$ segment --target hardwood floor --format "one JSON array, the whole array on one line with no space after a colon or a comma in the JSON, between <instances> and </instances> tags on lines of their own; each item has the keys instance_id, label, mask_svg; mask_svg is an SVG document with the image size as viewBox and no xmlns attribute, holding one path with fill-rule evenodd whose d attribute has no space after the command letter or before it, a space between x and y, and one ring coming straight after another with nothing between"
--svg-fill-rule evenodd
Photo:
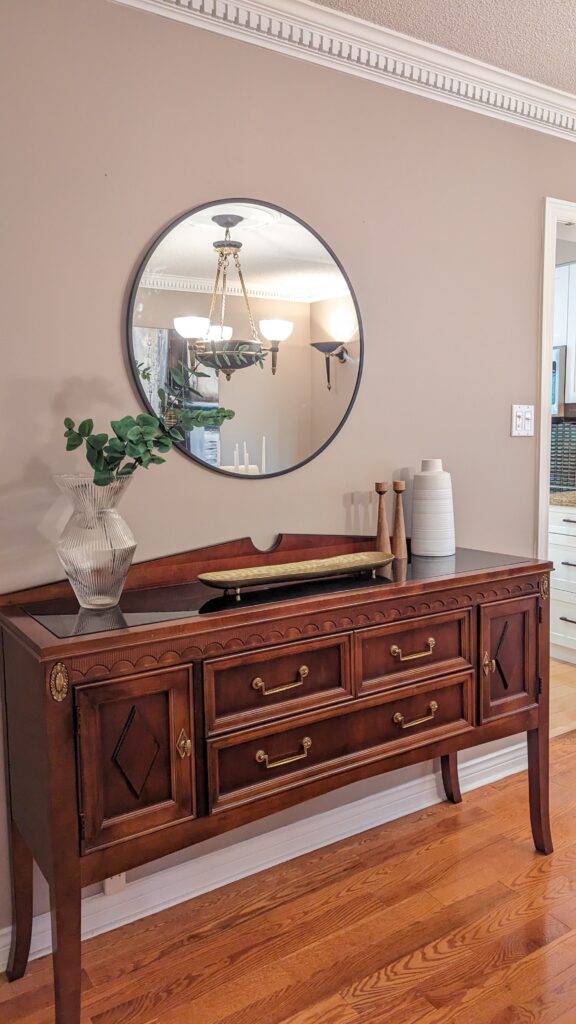
<instances>
[{"instance_id":1,"label":"hardwood floor","mask_svg":"<svg viewBox=\"0 0 576 1024\"><path fill-rule=\"evenodd\" d=\"M557 736L569 731L576 730L576 665L552 659L551 664L551 688L550 731L552 737Z\"/></svg>"},{"instance_id":2,"label":"hardwood floor","mask_svg":"<svg viewBox=\"0 0 576 1024\"><path fill-rule=\"evenodd\" d=\"M555 854L547 858L534 852L530 835L525 773L466 794L462 805L441 804L349 839L83 943L83 1024L404 1024L573 1024L576 1020L576 732L552 743L552 807ZM22 981L0 984L0 1020L16 1024L49 1024L53 1020L50 957L32 963Z\"/></svg>"}]
</instances>

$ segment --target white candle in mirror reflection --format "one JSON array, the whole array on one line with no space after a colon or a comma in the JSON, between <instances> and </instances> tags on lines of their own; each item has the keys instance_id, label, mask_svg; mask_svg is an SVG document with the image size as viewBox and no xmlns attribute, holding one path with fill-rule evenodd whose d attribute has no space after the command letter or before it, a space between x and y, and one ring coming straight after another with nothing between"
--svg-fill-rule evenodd
<instances>
[{"instance_id":1,"label":"white candle in mirror reflection","mask_svg":"<svg viewBox=\"0 0 576 1024\"><path fill-rule=\"evenodd\" d=\"M266 438L263 434L262 441L261 466L261 472L262 474L266 473Z\"/></svg>"},{"instance_id":2,"label":"white candle in mirror reflection","mask_svg":"<svg viewBox=\"0 0 576 1024\"><path fill-rule=\"evenodd\" d=\"M244 466L244 471L248 473L249 463L249 459L247 445L245 440L243 443Z\"/></svg>"},{"instance_id":3,"label":"white candle in mirror reflection","mask_svg":"<svg viewBox=\"0 0 576 1024\"><path fill-rule=\"evenodd\" d=\"M234 449L234 466L235 470L239 470L239 446L237 442Z\"/></svg>"}]
</instances>

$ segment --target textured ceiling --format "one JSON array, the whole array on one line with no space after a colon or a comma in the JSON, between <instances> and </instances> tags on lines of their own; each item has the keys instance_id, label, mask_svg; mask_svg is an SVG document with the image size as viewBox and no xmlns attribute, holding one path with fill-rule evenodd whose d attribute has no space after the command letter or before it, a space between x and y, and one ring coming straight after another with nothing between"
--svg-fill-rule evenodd
<instances>
[{"instance_id":1,"label":"textured ceiling","mask_svg":"<svg viewBox=\"0 0 576 1024\"><path fill-rule=\"evenodd\" d=\"M576 94L576 0L322 0L321 6L332 8L457 52L560 89Z\"/></svg>"}]
</instances>

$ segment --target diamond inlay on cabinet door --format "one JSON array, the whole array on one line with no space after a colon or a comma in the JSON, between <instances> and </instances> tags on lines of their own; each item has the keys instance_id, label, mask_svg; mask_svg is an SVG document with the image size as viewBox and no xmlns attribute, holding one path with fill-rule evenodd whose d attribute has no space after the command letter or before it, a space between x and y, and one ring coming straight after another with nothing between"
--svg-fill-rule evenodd
<instances>
[{"instance_id":1,"label":"diamond inlay on cabinet door","mask_svg":"<svg viewBox=\"0 0 576 1024\"><path fill-rule=\"evenodd\" d=\"M152 733L142 715L135 706L132 706L120 738L112 756L113 760L121 771L128 785L136 797L140 796L160 749L160 745Z\"/></svg>"},{"instance_id":2,"label":"diamond inlay on cabinet door","mask_svg":"<svg viewBox=\"0 0 576 1024\"><path fill-rule=\"evenodd\" d=\"M86 852L184 820L195 815L194 757L181 757L176 742L182 732L194 742L190 670L185 666L75 687L75 698L78 708L78 751L80 760L81 802L84 829L81 851Z\"/></svg>"}]
</instances>

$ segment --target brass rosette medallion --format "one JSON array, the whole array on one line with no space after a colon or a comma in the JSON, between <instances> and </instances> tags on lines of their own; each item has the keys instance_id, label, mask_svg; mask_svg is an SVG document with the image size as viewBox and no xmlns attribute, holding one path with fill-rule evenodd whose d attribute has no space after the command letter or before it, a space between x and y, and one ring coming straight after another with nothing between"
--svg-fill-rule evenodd
<instances>
[{"instance_id":1,"label":"brass rosette medallion","mask_svg":"<svg viewBox=\"0 0 576 1024\"><path fill-rule=\"evenodd\" d=\"M64 701L68 695L69 687L69 675L67 669L63 662L58 662L53 666L50 676L50 692L53 699L58 702Z\"/></svg>"}]
</instances>

